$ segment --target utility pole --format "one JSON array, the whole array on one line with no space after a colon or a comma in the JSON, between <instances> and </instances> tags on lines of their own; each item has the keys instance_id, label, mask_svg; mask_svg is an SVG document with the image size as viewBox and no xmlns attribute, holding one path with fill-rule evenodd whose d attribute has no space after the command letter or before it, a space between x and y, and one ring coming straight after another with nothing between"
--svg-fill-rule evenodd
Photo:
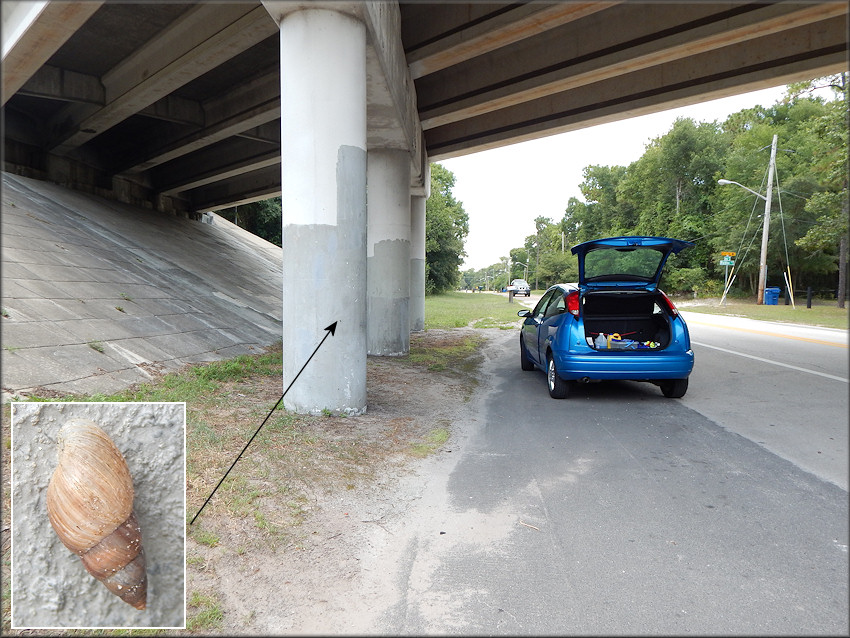
<instances>
[{"instance_id":1,"label":"utility pole","mask_svg":"<svg viewBox=\"0 0 850 638\"><path fill-rule=\"evenodd\" d=\"M774 174L778 135L774 134L772 142L771 152L768 173L767 189L765 198L765 205L763 231L760 259L757 299L757 304L760 305L764 304L764 291L766 284L767 265L766 265L769 227Z\"/></svg>"}]
</instances>

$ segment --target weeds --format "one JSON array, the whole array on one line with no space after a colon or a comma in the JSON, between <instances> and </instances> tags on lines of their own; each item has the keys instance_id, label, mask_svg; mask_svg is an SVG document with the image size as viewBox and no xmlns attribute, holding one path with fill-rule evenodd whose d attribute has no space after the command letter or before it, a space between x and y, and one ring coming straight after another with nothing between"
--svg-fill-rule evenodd
<instances>
[{"instance_id":1,"label":"weeds","mask_svg":"<svg viewBox=\"0 0 850 638\"><path fill-rule=\"evenodd\" d=\"M100 353L104 353L105 348L101 341L91 341L86 344L94 350Z\"/></svg>"},{"instance_id":2,"label":"weeds","mask_svg":"<svg viewBox=\"0 0 850 638\"><path fill-rule=\"evenodd\" d=\"M222 627L223 619L223 614L219 602L214 596L193 592L188 600L187 605L191 610L197 610L197 612L187 620L186 629L192 631L219 629Z\"/></svg>"},{"instance_id":3,"label":"weeds","mask_svg":"<svg viewBox=\"0 0 850 638\"><path fill-rule=\"evenodd\" d=\"M410 453L414 456L422 458L430 455L437 451L449 438L450 433L447 427L440 427L431 430L423 441L418 442L411 444Z\"/></svg>"},{"instance_id":4,"label":"weeds","mask_svg":"<svg viewBox=\"0 0 850 638\"><path fill-rule=\"evenodd\" d=\"M198 530L193 532L192 536L197 543L210 547L214 547L218 545L221 539L215 534L206 530Z\"/></svg>"}]
</instances>

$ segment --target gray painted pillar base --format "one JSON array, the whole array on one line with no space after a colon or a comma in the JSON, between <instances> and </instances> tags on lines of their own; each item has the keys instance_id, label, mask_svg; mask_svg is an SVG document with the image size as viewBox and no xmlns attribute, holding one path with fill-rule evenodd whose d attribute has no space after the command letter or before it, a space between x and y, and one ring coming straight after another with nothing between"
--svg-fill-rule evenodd
<instances>
[{"instance_id":1,"label":"gray painted pillar base","mask_svg":"<svg viewBox=\"0 0 850 638\"><path fill-rule=\"evenodd\" d=\"M285 397L284 408L301 413L318 414L327 411L355 416L366 411L366 25L352 16L334 11L308 8L283 14L280 20L281 92L281 140L283 236L283 388L305 367ZM304 366L332 323L338 322L335 336L328 336L308 365ZM275 3L265 3L272 11Z\"/></svg>"},{"instance_id":2,"label":"gray painted pillar base","mask_svg":"<svg viewBox=\"0 0 850 638\"><path fill-rule=\"evenodd\" d=\"M424 310L425 290L425 263L426 197L412 196L410 202L411 245L410 254L410 304L409 315L410 331L415 332L424 330L424 324L425 314Z\"/></svg>"},{"instance_id":3,"label":"gray painted pillar base","mask_svg":"<svg viewBox=\"0 0 850 638\"><path fill-rule=\"evenodd\" d=\"M409 353L410 241L410 198L409 193L410 171L410 155L404 150L375 149L368 152L367 171L368 230L367 235L367 342L369 355L396 356Z\"/></svg>"}]
</instances>

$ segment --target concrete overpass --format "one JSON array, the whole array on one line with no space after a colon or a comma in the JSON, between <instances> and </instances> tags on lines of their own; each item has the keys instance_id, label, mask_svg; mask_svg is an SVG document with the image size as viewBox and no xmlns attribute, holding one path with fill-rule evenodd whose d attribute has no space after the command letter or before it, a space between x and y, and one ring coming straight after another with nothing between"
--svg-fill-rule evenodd
<instances>
[{"instance_id":1,"label":"concrete overpass","mask_svg":"<svg viewBox=\"0 0 850 638\"><path fill-rule=\"evenodd\" d=\"M847 5L846 1L761 3L727 2L542 2L538 3L304 2L270 0L232 3L2 2L3 49L4 170L139 205L189 216L283 194L284 384L296 374L329 324L339 320L338 329L288 395L287 408L315 412L325 408L355 414L366 409L365 366L367 354L390 355L408 351L410 330L422 329L424 289L424 214L429 162L520 141L848 69Z\"/></svg>"}]
</instances>

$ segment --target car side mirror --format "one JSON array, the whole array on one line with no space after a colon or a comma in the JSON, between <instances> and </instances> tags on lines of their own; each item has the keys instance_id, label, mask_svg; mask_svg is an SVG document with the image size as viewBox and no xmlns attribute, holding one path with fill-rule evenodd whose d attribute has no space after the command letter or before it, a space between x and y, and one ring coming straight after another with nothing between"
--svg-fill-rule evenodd
<instances>
[{"instance_id":1,"label":"car side mirror","mask_svg":"<svg viewBox=\"0 0 850 638\"><path fill-rule=\"evenodd\" d=\"M524 309L519 311L518 311L517 315L521 317L526 317L530 315L531 314L529 310L528 309Z\"/></svg>"}]
</instances>

